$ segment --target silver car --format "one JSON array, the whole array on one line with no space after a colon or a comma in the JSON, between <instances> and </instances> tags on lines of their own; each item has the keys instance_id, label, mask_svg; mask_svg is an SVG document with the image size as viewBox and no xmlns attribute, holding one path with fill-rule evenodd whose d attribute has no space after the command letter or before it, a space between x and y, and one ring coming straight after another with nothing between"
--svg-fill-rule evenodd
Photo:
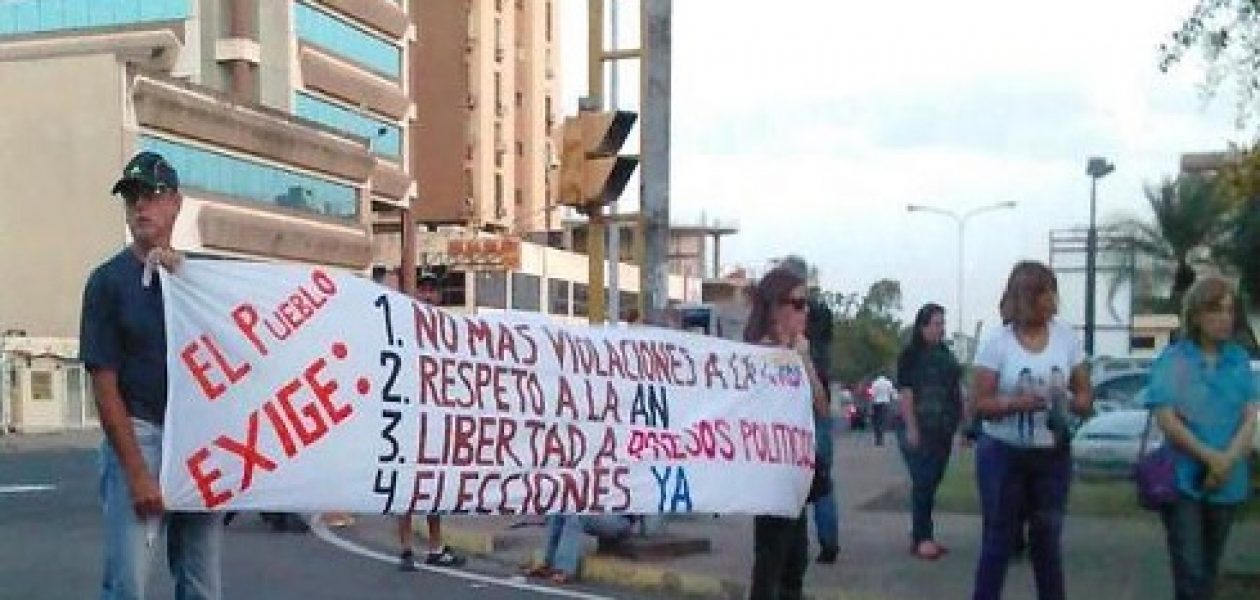
<instances>
[{"instance_id":1,"label":"silver car","mask_svg":"<svg viewBox=\"0 0 1260 600\"><path fill-rule=\"evenodd\" d=\"M1074 472L1079 477L1089 479L1110 479L1130 477L1137 460L1143 431L1147 422L1148 410L1120 409L1099 414L1085 422L1075 434L1071 448ZM1157 424L1152 423L1147 451L1153 450L1163 443L1163 434Z\"/></svg>"}]
</instances>

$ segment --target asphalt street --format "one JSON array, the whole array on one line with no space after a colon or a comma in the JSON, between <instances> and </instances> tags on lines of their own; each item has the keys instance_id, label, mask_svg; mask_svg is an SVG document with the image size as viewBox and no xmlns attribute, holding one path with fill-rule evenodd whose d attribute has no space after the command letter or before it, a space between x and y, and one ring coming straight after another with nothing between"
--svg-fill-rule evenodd
<instances>
[{"instance_id":1,"label":"asphalt street","mask_svg":"<svg viewBox=\"0 0 1260 600\"><path fill-rule=\"evenodd\" d=\"M535 585L516 576L514 566L475 559L460 570L429 569L407 574L396 569L394 549L366 540L349 539L320 527L308 533L273 533L255 515L240 515L227 531L224 560L224 597L230 599L308 600L352 598L394 600L457 598L474 600L627 597L623 592L583 587L553 588ZM0 600L55 599L80 599L96 597L101 569L101 520L97 495L96 450L83 443L80 448L53 447L28 450L0 449ZM172 598L173 586L160 556L155 563L150 598Z\"/></svg>"}]
</instances>

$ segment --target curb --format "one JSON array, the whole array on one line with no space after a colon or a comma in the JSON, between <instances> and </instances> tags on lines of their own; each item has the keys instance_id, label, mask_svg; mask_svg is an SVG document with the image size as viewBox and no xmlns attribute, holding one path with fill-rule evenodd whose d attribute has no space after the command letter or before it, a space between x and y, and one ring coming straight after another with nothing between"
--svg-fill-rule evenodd
<instances>
[{"instance_id":1,"label":"curb","mask_svg":"<svg viewBox=\"0 0 1260 600\"><path fill-rule=\"evenodd\" d=\"M579 570L581 580L666 595L670 597L739 599L746 598L745 582L737 582L710 575L683 572L629 561L624 559L587 555L582 558Z\"/></svg>"},{"instance_id":2,"label":"curb","mask_svg":"<svg viewBox=\"0 0 1260 600\"><path fill-rule=\"evenodd\" d=\"M443 522L442 527L443 544L455 550L466 553L480 555L489 555L504 548L505 544L500 536L492 532L485 532L450 526L449 523ZM412 523L413 533L421 539L428 539L427 524L424 518L415 518Z\"/></svg>"},{"instance_id":3,"label":"curb","mask_svg":"<svg viewBox=\"0 0 1260 600\"><path fill-rule=\"evenodd\" d=\"M734 580L713 575L682 571L624 559L591 554L581 557L578 576L581 581L669 597L728 600L740 600L747 597L747 583L744 579ZM479 556L493 558L493 554L507 546L503 536L493 532L479 531L450 526L444 522L443 527L444 543L455 550ZM868 595L853 595L836 590L807 589L805 597L817 600L882 600ZM418 518L414 527L418 536L427 540L427 528L420 525ZM541 562L541 553L537 551L532 560Z\"/></svg>"}]
</instances>

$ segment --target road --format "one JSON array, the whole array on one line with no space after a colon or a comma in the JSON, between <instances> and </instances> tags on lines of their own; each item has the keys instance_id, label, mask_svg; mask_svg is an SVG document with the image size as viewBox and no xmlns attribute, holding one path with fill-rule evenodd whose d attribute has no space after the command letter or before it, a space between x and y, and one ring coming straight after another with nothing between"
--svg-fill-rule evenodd
<instances>
[{"instance_id":1,"label":"road","mask_svg":"<svg viewBox=\"0 0 1260 600\"><path fill-rule=\"evenodd\" d=\"M536 586L515 576L513 566L474 560L465 568L453 571L431 569L409 574L397 570L392 549L365 539L350 539L321 528L308 533L273 533L252 515L242 515L228 528L224 555L224 597L236 600L307 600L355 598L393 600L456 598L478 600L628 597L622 592L585 587L552 588ZM96 489L96 451L84 443L77 447L50 447L22 450L0 448L0 599L91 598L98 593L101 556L101 521ZM153 598L173 597L173 585L159 557L150 589Z\"/></svg>"}]
</instances>

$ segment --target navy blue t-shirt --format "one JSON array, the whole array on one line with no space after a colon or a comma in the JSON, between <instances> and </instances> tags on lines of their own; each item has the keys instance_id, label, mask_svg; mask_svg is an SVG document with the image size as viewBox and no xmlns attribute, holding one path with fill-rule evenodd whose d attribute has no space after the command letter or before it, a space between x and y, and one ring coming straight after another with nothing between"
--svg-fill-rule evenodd
<instances>
[{"instance_id":1,"label":"navy blue t-shirt","mask_svg":"<svg viewBox=\"0 0 1260 600\"><path fill-rule=\"evenodd\" d=\"M163 423L167 397L166 338L160 279L155 274L149 287L142 287L143 262L128 247L96 268L89 277L84 292L80 336L80 357L88 370L109 369L116 372L122 399L131 416L157 424Z\"/></svg>"}]
</instances>

